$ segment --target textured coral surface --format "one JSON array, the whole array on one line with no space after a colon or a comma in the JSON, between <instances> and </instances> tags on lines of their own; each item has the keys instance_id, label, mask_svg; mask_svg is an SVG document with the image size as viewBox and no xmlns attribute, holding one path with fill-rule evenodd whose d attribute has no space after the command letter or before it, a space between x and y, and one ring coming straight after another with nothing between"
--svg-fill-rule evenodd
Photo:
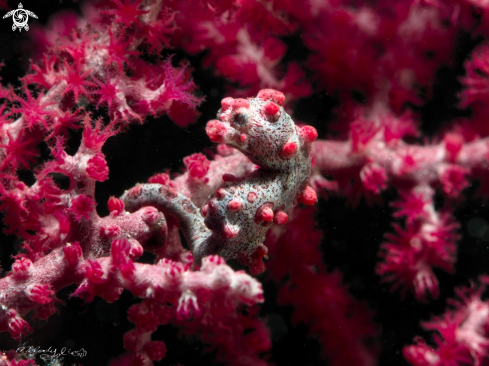
<instances>
[{"instance_id":1,"label":"textured coral surface","mask_svg":"<svg viewBox=\"0 0 489 366\"><path fill-rule=\"evenodd\" d=\"M489 4L478 0L330 0L90 0L64 4L49 0L22 3L39 18L29 17L29 30L12 31L13 17L0 19L1 58L0 119L0 205L3 232L0 242L0 366L73 364L96 365L393 365L456 366L489 364L489 302L486 295L489 231L487 200L489 196L489 45ZM80 351L52 361L43 361L35 348ZM18 7L18 3L0 0L0 15Z\"/></svg>"}]
</instances>

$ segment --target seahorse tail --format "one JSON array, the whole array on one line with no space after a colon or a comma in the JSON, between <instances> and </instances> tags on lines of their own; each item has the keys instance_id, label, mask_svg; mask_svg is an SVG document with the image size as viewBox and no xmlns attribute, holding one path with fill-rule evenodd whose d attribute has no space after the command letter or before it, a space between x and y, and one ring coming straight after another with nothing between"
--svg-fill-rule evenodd
<instances>
[{"instance_id":1,"label":"seahorse tail","mask_svg":"<svg viewBox=\"0 0 489 366\"><path fill-rule=\"evenodd\" d=\"M195 253L200 246L211 234L210 230L205 226L203 218L198 207L187 197L179 193L173 188L165 185L157 184L140 184L125 192L120 198L124 203L126 211L133 212L144 206L152 206L163 212L171 215L177 220L184 235L193 253ZM201 257L197 255L197 261L200 262Z\"/></svg>"}]
</instances>

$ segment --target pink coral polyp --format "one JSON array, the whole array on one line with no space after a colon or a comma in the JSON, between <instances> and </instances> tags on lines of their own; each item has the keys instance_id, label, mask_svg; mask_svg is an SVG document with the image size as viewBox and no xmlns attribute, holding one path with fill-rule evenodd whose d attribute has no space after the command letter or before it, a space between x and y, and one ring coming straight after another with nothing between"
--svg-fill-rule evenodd
<instances>
[{"instance_id":1,"label":"pink coral polyp","mask_svg":"<svg viewBox=\"0 0 489 366\"><path fill-rule=\"evenodd\" d=\"M97 154L88 160L87 164L87 168L86 170L89 177L97 181L103 182L107 179L109 174L109 170L105 158L103 154Z\"/></svg>"}]
</instances>

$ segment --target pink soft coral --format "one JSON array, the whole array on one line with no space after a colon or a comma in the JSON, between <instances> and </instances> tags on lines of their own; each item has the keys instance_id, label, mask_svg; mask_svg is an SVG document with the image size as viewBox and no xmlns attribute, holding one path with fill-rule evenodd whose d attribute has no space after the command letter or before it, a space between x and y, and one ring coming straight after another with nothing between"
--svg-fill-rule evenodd
<instances>
[{"instance_id":1,"label":"pink soft coral","mask_svg":"<svg viewBox=\"0 0 489 366\"><path fill-rule=\"evenodd\" d=\"M218 362L247 365L324 363L372 365L401 363L401 348L419 331L411 325L439 310L452 289L486 270L488 230L484 201L464 202L477 189L483 200L489 197L487 101L489 7L480 0L313 1L271 0L93 0L80 7L79 12L54 15L44 29L31 18L32 57L30 72L19 81L7 53L4 77L15 86L0 89L0 201L5 232L15 239L2 239L2 264L6 274L0 278L0 343L15 348L10 338L47 343L47 337L39 337L39 323L30 316L49 320L48 326L65 341L76 337L89 347L87 363L103 362L124 352L128 354L112 364L135 365ZM452 310L423 326L437 332L432 346L418 338L403 351L408 362L417 365L487 365L486 301L481 287L460 291ZM62 302L74 307L70 294L94 303L68 320L56 321ZM0 365L26 365L36 363L25 352L0 350ZM149 196L180 202L176 217ZM98 312L92 322L89 314L109 305L108 322ZM257 278L235 268L233 258L246 265ZM30 9L47 21L45 3ZM317 201L316 191L321 197L318 211L302 207ZM219 116L204 128L202 123L214 117L223 97ZM99 359L108 339L115 346ZM177 358L178 342L190 342ZM179 230L187 234L189 249L182 242ZM67 337L57 323L73 332ZM79 330L93 326L90 336ZM200 341L210 353L202 356ZM115 331L110 338L102 328ZM65 327L80 321L83 326ZM177 340L178 331L186 340Z\"/></svg>"}]
</instances>

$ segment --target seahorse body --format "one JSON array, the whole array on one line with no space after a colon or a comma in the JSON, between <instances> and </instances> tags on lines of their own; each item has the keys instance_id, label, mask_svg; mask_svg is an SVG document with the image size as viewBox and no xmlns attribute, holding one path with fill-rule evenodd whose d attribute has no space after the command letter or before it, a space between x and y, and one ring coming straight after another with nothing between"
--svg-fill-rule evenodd
<instances>
[{"instance_id":1,"label":"seahorse body","mask_svg":"<svg viewBox=\"0 0 489 366\"><path fill-rule=\"evenodd\" d=\"M180 194L170 187L157 184L145 184L137 186L125 193L121 198L130 212L143 206L151 205L171 214L179 220L183 232L189 242L197 265L206 255L217 254L227 259L236 258L241 262L250 265L251 272L258 273L264 270L262 258L268 252L263 244L267 230L272 223L285 224L287 220L286 211L298 202L312 204L316 203L316 194L308 185L311 166L310 150L311 142L317 138L317 132L311 126L297 127L282 106L285 99L283 93L270 89L260 90L256 98L243 99L223 98L216 120L209 121L206 127L206 131L212 142L223 143L239 150L260 168L244 178L236 178L229 174L223 176L224 183L210 199L208 203L200 210L186 197Z\"/></svg>"}]
</instances>

